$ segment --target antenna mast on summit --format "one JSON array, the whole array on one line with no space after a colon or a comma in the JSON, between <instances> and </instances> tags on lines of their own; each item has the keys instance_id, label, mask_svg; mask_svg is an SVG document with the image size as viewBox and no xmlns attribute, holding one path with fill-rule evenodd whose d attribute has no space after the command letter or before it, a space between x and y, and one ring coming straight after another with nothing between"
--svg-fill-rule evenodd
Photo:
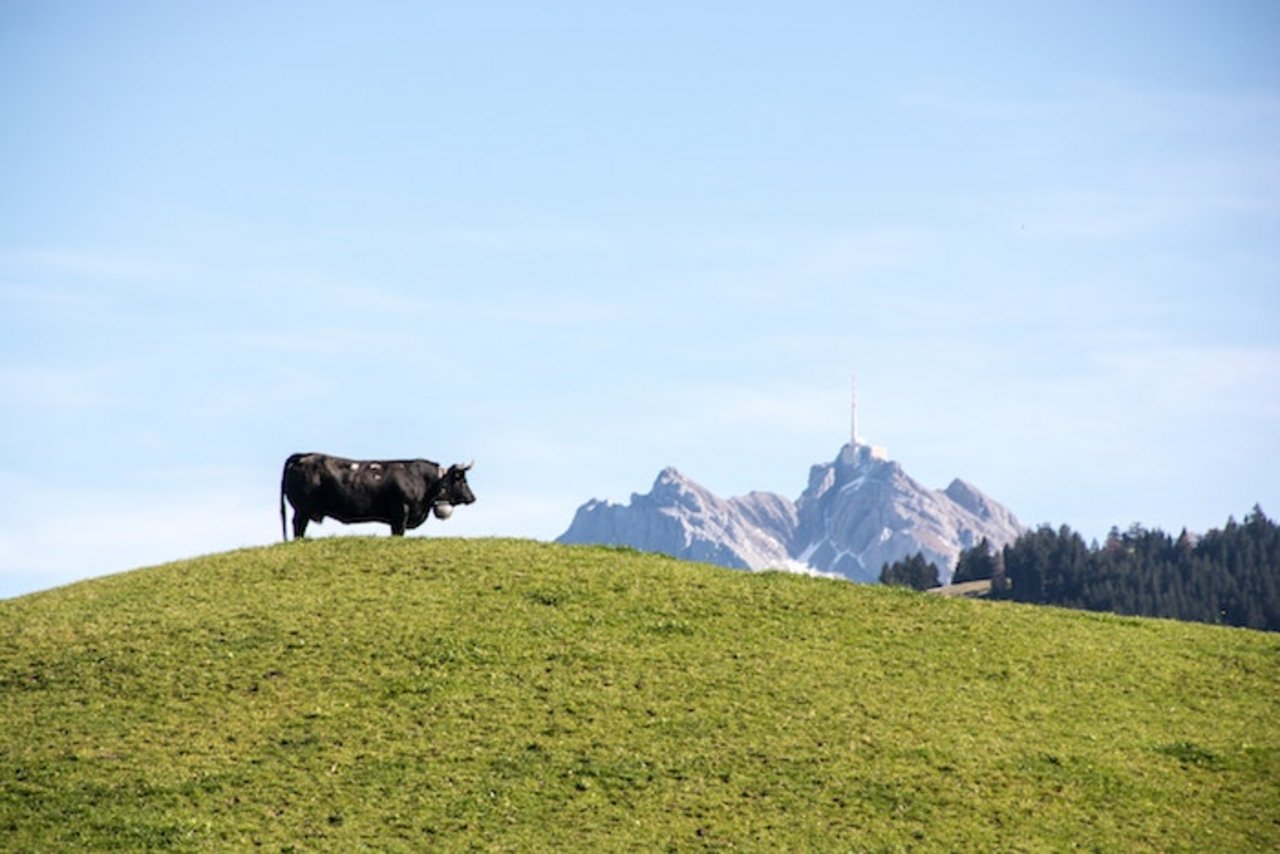
<instances>
[{"instance_id":1,"label":"antenna mast on summit","mask_svg":"<svg viewBox=\"0 0 1280 854\"><path fill-rule=\"evenodd\" d=\"M851 374L851 421L850 448L856 448L858 444L857 433L856 404L856 374Z\"/></svg>"}]
</instances>

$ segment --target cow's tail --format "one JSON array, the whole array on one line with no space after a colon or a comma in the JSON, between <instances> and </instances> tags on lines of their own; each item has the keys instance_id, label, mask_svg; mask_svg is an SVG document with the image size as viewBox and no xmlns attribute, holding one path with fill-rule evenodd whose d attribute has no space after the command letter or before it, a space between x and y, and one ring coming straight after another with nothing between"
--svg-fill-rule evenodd
<instances>
[{"instance_id":1,"label":"cow's tail","mask_svg":"<svg viewBox=\"0 0 1280 854\"><path fill-rule=\"evenodd\" d=\"M288 536L286 520L286 511L285 494L287 473L294 460L292 456L286 460L283 468L280 487L280 494L279 498L280 514L283 541L288 543Z\"/></svg>"}]
</instances>

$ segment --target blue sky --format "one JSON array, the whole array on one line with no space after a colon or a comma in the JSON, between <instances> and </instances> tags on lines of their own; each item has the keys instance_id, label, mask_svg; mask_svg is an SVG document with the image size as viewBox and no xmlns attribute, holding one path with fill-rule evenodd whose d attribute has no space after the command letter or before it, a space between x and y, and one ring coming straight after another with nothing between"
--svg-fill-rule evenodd
<instances>
[{"instance_id":1,"label":"blue sky","mask_svg":"<svg viewBox=\"0 0 1280 854\"><path fill-rule=\"evenodd\" d=\"M8 0L0 8L0 597L121 569L279 539L277 494L281 461L296 449L360 456L472 460L478 503L417 533L555 538L589 497L624 501L670 464L724 496L762 488L797 497L811 464L833 458L847 437L849 374L858 372L860 430L931 487L962 476L1032 523L1068 524L1091 538L1130 524L1204 530L1252 508L1280 514L1280 3L1267 2L1047 3L196 3Z\"/></svg>"}]
</instances>

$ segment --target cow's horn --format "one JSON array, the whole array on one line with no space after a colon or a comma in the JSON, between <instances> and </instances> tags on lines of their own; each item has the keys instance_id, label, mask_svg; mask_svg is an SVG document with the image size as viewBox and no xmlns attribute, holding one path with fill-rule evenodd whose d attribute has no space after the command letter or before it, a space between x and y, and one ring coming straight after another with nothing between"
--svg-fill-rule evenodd
<instances>
[{"instance_id":1,"label":"cow's horn","mask_svg":"<svg viewBox=\"0 0 1280 854\"><path fill-rule=\"evenodd\" d=\"M463 472L469 471L474 465L474 459L465 465L455 465L455 468L460 471Z\"/></svg>"}]
</instances>

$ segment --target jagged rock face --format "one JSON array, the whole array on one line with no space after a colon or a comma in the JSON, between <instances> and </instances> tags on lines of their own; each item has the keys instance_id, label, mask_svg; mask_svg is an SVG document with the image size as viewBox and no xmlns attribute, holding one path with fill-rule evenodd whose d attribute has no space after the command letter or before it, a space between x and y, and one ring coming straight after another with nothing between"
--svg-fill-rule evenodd
<instances>
[{"instance_id":1,"label":"jagged rock face","mask_svg":"<svg viewBox=\"0 0 1280 854\"><path fill-rule=\"evenodd\" d=\"M993 500L966 482L957 478L944 490L947 497L980 519L993 526L1007 528L1022 533L1025 529L1008 509Z\"/></svg>"},{"instance_id":2,"label":"jagged rock face","mask_svg":"<svg viewBox=\"0 0 1280 854\"><path fill-rule=\"evenodd\" d=\"M593 499L579 508L571 525L557 542L623 545L736 568L753 569L776 568L838 575L856 581L876 581L883 565L921 553L938 567L942 582L948 581L961 551L987 538L995 548L1013 541L1024 529L1008 510L962 480L954 480L945 491L930 490L909 477L898 463L871 455L869 447L845 448L834 462L812 466L808 486L796 503L774 493L760 492L723 500L670 467L660 473L648 495L633 494L628 506Z\"/></svg>"},{"instance_id":3,"label":"jagged rock face","mask_svg":"<svg viewBox=\"0 0 1280 854\"><path fill-rule=\"evenodd\" d=\"M907 475L899 463L873 458L863 446L851 454L844 450L834 462L811 467L809 486L797 502L798 526L791 543L792 557L820 571L832 572L857 581L876 581L883 565L921 553L938 567L941 580L947 583L961 551L987 538L996 548L1013 541L1024 529L1008 510L958 478L944 492L928 489Z\"/></svg>"},{"instance_id":4,"label":"jagged rock face","mask_svg":"<svg viewBox=\"0 0 1280 854\"><path fill-rule=\"evenodd\" d=\"M784 566L788 561L787 544L796 524L795 508L787 498L770 493L758 492L725 501L670 467L660 473L647 495L633 494L629 506L593 500L579 508L569 529L556 541L563 543L589 543L632 546L639 549L736 568L753 569Z\"/></svg>"},{"instance_id":5,"label":"jagged rock face","mask_svg":"<svg viewBox=\"0 0 1280 854\"><path fill-rule=\"evenodd\" d=\"M728 503L748 522L782 544L790 543L794 535L798 522L796 507L792 501L774 493L763 491L753 491L747 495L729 499Z\"/></svg>"}]
</instances>

